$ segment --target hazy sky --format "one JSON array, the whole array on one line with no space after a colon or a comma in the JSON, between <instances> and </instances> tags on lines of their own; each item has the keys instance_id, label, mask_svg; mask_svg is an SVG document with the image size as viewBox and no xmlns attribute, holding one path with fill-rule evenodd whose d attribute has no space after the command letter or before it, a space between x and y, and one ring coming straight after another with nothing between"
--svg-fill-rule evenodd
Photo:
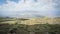
<instances>
[{"instance_id":1,"label":"hazy sky","mask_svg":"<svg viewBox=\"0 0 60 34\"><path fill-rule=\"evenodd\" d=\"M24 17L34 17L42 15L45 16L51 17L52 15L52 17L55 16L60 16L60 0L0 0L0 16L8 16L13 17L17 16Z\"/></svg>"}]
</instances>

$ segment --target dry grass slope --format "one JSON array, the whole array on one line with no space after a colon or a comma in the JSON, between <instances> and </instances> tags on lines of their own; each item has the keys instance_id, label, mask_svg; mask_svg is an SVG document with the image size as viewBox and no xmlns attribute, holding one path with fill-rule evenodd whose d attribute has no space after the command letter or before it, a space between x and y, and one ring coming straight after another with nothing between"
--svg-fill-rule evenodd
<instances>
[{"instance_id":1,"label":"dry grass slope","mask_svg":"<svg viewBox=\"0 0 60 34\"><path fill-rule=\"evenodd\" d=\"M18 20L14 19L11 20L11 18L9 22L9 20L1 22L0 23L4 23L13 24L17 23L17 20L19 24L24 24L29 25L40 24L47 24L45 23L52 24L60 24L60 18L52 18L45 17L41 18L32 18L25 20L27 19L23 19L19 18Z\"/></svg>"},{"instance_id":2,"label":"dry grass slope","mask_svg":"<svg viewBox=\"0 0 60 34\"><path fill-rule=\"evenodd\" d=\"M44 17L46 18L31 18L30 20L22 21L21 24L31 25L38 24L47 24L45 23L52 24L60 24L60 18L48 18Z\"/></svg>"}]
</instances>

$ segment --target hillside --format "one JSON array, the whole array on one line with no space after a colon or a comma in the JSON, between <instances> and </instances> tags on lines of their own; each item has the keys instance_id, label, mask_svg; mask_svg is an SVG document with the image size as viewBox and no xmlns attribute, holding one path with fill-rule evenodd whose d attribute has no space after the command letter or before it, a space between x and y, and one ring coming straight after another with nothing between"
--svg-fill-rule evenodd
<instances>
[{"instance_id":1,"label":"hillside","mask_svg":"<svg viewBox=\"0 0 60 34\"><path fill-rule=\"evenodd\" d=\"M30 20L22 21L21 24L33 25L36 24L47 24L45 23L52 24L60 24L60 18L48 18L44 17L46 18L30 18Z\"/></svg>"},{"instance_id":2,"label":"hillside","mask_svg":"<svg viewBox=\"0 0 60 34\"><path fill-rule=\"evenodd\" d=\"M0 19L0 34L10 34L10 29L17 29L14 31L18 34L31 34L29 33L36 34L48 34L46 33L51 34L56 34L54 33L59 34L60 34L60 18L50 18L45 17L41 18L31 18L27 19L19 18L15 19L17 18L7 18L9 19L5 18ZM47 23L49 24L46 24Z\"/></svg>"},{"instance_id":3,"label":"hillside","mask_svg":"<svg viewBox=\"0 0 60 34\"><path fill-rule=\"evenodd\" d=\"M32 25L37 24L47 24L45 23L52 24L60 24L60 18L54 18L42 17L44 18L40 17L42 18L31 18L27 19L19 18L18 19L14 18L11 19L11 18L0 20L0 23L4 23L13 24L17 23L20 24Z\"/></svg>"}]
</instances>

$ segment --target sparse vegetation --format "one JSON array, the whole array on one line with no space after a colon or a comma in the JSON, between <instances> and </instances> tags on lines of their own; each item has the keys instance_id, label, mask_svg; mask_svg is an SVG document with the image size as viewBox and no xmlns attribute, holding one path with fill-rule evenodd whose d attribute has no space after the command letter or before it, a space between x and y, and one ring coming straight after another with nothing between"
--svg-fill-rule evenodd
<instances>
[{"instance_id":1,"label":"sparse vegetation","mask_svg":"<svg viewBox=\"0 0 60 34\"><path fill-rule=\"evenodd\" d=\"M18 20L16 20L15 18L11 19L9 17L8 20L4 18L2 18L0 19L1 22L0 22L0 34L9 34L10 32L9 32L9 29L13 29L14 28L18 29L16 30L16 34L60 34L60 19L57 19L57 18L36 18L35 19L33 18L33 19L18 19ZM12 23L11 21L13 21ZM52 24L50 24L51 22ZM19 21L17 22L17 21ZM18 22L20 22L18 23ZM2 21L1 20L2 20ZM46 22L45 22L46 21Z\"/></svg>"}]
</instances>

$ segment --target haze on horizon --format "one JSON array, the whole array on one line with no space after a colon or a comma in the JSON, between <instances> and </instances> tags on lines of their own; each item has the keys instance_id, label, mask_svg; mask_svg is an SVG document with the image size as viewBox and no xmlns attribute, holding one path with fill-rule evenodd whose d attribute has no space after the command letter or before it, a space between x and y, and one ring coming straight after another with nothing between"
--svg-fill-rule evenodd
<instances>
[{"instance_id":1,"label":"haze on horizon","mask_svg":"<svg viewBox=\"0 0 60 34\"><path fill-rule=\"evenodd\" d=\"M60 0L0 0L0 16L5 16L14 17L18 16L23 17L36 17L39 16L37 17L42 16L55 17L60 17Z\"/></svg>"}]
</instances>

